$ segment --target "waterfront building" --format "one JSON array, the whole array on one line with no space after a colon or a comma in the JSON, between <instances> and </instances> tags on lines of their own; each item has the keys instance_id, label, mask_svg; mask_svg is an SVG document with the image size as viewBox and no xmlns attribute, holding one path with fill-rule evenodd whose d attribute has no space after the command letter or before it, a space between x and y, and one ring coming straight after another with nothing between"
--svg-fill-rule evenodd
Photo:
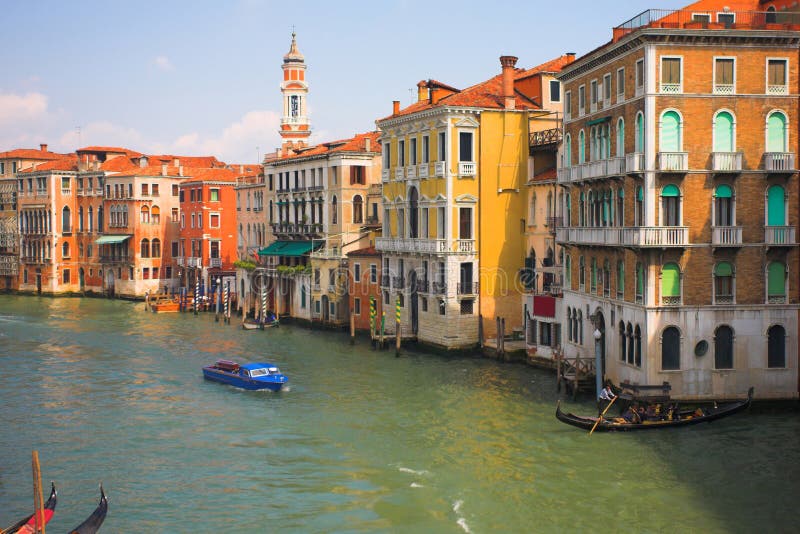
<instances>
[{"instance_id":1,"label":"waterfront building","mask_svg":"<svg viewBox=\"0 0 800 534\"><path fill-rule=\"evenodd\" d=\"M346 290L347 252L368 246L369 226L379 224L380 146L377 141L377 132L358 134L352 138L309 146L310 122L306 114L308 86L305 75L306 65L293 34L289 53L283 59L284 82L280 85L284 103L280 134L283 140L281 147L265 161L267 220L275 241L259 251L260 267L267 275L268 309L294 318L334 325L347 324L349 309Z\"/></svg>"},{"instance_id":2,"label":"waterfront building","mask_svg":"<svg viewBox=\"0 0 800 534\"><path fill-rule=\"evenodd\" d=\"M564 90L564 140L557 180L563 191L563 226L557 229L556 242L564 247L564 356L601 359L603 375L617 383L659 384L667 380L677 398L714 398L744 396L751 385L761 398L797 398L798 222L797 128L798 114L798 20L791 14L768 11L770 2L736 1L702 0L680 10L648 10L614 28L612 40L576 60L559 74Z\"/></svg>"},{"instance_id":3,"label":"waterfront building","mask_svg":"<svg viewBox=\"0 0 800 534\"><path fill-rule=\"evenodd\" d=\"M519 274L524 265L527 245L524 236L528 196L529 122L532 112L543 109L531 80L516 82L527 71L515 69L517 57L501 56L502 73L462 91L432 79L418 83L417 101L402 110L396 100L391 115L377 121L383 144L383 234L376 242L376 249L382 252L381 288L384 306L401 307L401 335L450 349L473 347L483 338L496 336L496 317L505 318L506 333L523 331L523 294Z\"/></svg>"},{"instance_id":4,"label":"waterfront building","mask_svg":"<svg viewBox=\"0 0 800 534\"><path fill-rule=\"evenodd\" d=\"M377 335L380 331L381 320L384 309L381 297L380 279L381 261L381 253L371 246L347 253L348 263L348 285L349 309L354 317L355 330L370 332L372 327ZM386 320L388 322L389 330L393 330L394 316L391 312Z\"/></svg>"},{"instance_id":5,"label":"waterfront building","mask_svg":"<svg viewBox=\"0 0 800 534\"><path fill-rule=\"evenodd\" d=\"M182 286L186 286L193 294L198 288L203 296L222 288L228 287L229 293L236 293L236 275L234 264L237 258L237 219L235 186L239 177L253 178L259 175L259 165L248 166L241 165L223 168L193 169L192 176L185 179L179 184L180 216L180 234L177 263ZM253 210L263 211L263 190L253 196Z\"/></svg>"},{"instance_id":6,"label":"waterfront building","mask_svg":"<svg viewBox=\"0 0 800 534\"><path fill-rule=\"evenodd\" d=\"M47 144L41 144L39 149L18 149L0 152L0 290L18 290L19 262L19 246L20 242L19 226L17 214L17 201L18 191L16 173L33 167L39 164L52 161L64 156L48 151Z\"/></svg>"}]
</instances>

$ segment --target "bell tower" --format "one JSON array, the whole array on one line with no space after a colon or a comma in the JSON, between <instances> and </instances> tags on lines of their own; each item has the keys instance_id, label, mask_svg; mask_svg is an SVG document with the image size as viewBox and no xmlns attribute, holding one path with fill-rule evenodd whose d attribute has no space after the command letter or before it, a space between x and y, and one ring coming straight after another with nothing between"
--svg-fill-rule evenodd
<instances>
[{"instance_id":1,"label":"bell tower","mask_svg":"<svg viewBox=\"0 0 800 534\"><path fill-rule=\"evenodd\" d=\"M306 66L303 55L299 52L296 42L296 35L293 31L292 38L289 52L283 58L283 80L281 84L281 89L283 104L283 113L280 132L282 139L282 152L286 153L291 149L304 147L308 145L308 139L311 133L307 112L307 103L308 87L305 76Z\"/></svg>"}]
</instances>

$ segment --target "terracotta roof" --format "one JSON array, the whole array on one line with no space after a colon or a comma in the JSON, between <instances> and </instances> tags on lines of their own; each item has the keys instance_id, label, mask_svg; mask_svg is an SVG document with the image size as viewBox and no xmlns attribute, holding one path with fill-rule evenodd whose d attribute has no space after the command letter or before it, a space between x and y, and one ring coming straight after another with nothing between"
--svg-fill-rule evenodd
<instances>
[{"instance_id":1,"label":"terracotta roof","mask_svg":"<svg viewBox=\"0 0 800 534\"><path fill-rule=\"evenodd\" d=\"M64 157L64 154L60 154L36 149L15 149L8 151L0 152L0 159L14 158L23 159L55 160Z\"/></svg>"},{"instance_id":2,"label":"terracotta roof","mask_svg":"<svg viewBox=\"0 0 800 534\"><path fill-rule=\"evenodd\" d=\"M59 159L36 165L33 167L20 171L20 174L27 173L33 173L43 171L78 171L78 162L76 154L70 154L68 155L62 155Z\"/></svg>"},{"instance_id":3,"label":"terracotta roof","mask_svg":"<svg viewBox=\"0 0 800 534\"><path fill-rule=\"evenodd\" d=\"M377 251L373 245L369 247L363 248L347 253L347 256L380 256L381 252Z\"/></svg>"}]
</instances>

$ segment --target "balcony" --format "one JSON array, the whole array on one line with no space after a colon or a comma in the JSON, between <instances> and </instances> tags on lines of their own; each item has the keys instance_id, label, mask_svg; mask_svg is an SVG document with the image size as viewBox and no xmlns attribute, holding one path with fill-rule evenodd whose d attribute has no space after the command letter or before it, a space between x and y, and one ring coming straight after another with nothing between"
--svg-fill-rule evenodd
<instances>
[{"instance_id":1,"label":"balcony","mask_svg":"<svg viewBox=\"0 0 800 534\"><path fill-rule=\"evenodd\" d=\"M767 152L764 155L764 170L773 173L792 173L796 172L795 159L795 153Z\"/></svg>"},{"instance_id":2,"label":"balcony","mask_svg":"<svg viewBox=\"0 0 800 534\"><path fill-rule=\"evenodd\" d=\"M478 282L469 282L465 283L457 283L457 295L477 295L479 291L479 286Z\"/></svg>"},{"instance_id":3,"label":"balcony","mask_svg":"<svg viewBox=\"0 0 800 534\"><path fill-rule=\"evenodd\" d=\"M679 173L688 172L688 152L658 152L658 169L662 172Z\"/></svg>"},{"instance_id":4,"label":"balcony","mask_svg":"<svg viewBox=\"0 0 800 534\"><path fill-rule=\"evenodd\" d=\"M793 246L797 244L795 234L795 227L791 226L765 226L765 242L767 246Z\"/></svg>"},{"instance_id":5,"label":"balcony","mask_svg":"<svg viewBox=\"0 0 800 534\"><path fill-rule=\"evenodd\" d=\"M740 172L742 169L742 152L712 152L712 170L715 172L723 172L727 173L734 172Z\"/></svg>"},{"instance_id":6,"label":"balcony","mask_svg":"<svg viewBox=\"0 0 800 534\"><path fill-rule=\"evenodd\" d=\"M472 162L459 162L459 173L458 171L459 176L476 176L477 168L476 163Z\"/></svg>"},{"instance_id":7,"label":"balcony","mask_svg":"<svg viewBox=\"0 0 800 534\"><path fill-rule=\"evenodd\" d=\"M434 163L434 176L438 178L443 178L446 174L446 163L443 161L439 161Z\"/></svg>"},{"instance_id":8,"label":"balcony","mask_svg":"<svg viewBox=\"0 0 800 534\"><path fill-rule=\"evenodd\" d=\"M644 154L640 152L633 152L625 155L626 162L625 164L627 174L638 174L644 172L645 166Z\"/></svg>"},{"instance_id":9,"label":"balcony","mask_svg":"<svg viewBox=\"0 0 800 534\"><path fill-rule=\"evenodd\" d=\"M719 247L733 247L742 245L742 227L738 226L712 226L712 245Z\"/></svg>"},{"instance_id":10,"label":"balcony","mask_svg":"<svg viewBox=\"0 0 800 534\"><path fill-rule=\"evenodd\" d=\"M585 245L606 246L623 246L649 248L683 247L688 245L688 227L673 227L656 226L652 227L572 227L558 228L556 240L562 243L569 243Z\"/></svg>"}]
</instances>

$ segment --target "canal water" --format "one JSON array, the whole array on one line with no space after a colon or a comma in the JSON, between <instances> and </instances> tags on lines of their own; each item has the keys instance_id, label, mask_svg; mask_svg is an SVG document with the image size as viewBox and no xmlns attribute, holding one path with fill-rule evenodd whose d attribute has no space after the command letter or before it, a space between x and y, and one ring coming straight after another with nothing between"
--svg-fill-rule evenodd
<instances>
[{"instance_id":1,"label":"canal water","mask_svg":"<svg viewBox=\"0 0 800 534\"><path fill-rule=\"evenodd\" d=\"M559 422L553 417L557 396L553 374L518 364L502 364L478 357L372 351L364 339L351 346L346 335L291 326L252 332L214 321L214 314L151 314L140 303L95 299L0 296L0 529L32 510L31 451L38 450L43 480L57 482L59 505L47 532L64 532L80 523L96 506L102 481L111 502L103 533L299 532L474 532L790 532L800 524L797 497L800 486L800 422L795 411L755 409L710 425L645 433L592 435ZM246 392L202 379L201 367L219 358L275 362L290 378L290 389L279 393ZM566 404L573 412L592 413L592 400Z\"/></svg>"}]
</instances>

